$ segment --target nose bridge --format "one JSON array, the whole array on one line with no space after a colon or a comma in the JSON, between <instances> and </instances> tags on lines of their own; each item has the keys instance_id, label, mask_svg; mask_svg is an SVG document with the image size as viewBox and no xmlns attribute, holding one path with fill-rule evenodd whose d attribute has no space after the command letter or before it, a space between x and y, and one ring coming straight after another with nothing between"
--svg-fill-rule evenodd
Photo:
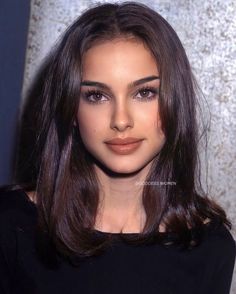
<instances>
[{"instance_id":1,"label":"nose bridge","mask_svg":"<svg viewBox=\"0 0 236 294\"><path fill-rule=\"evenodd\" d=\"M128 100L125 96L126 95L120 95L116 97L116 98L113 105L111 119L111 128L115 128L121 131L127 128L127 127L131 127L133 124L133 120L131 110L129 105Z\"/></svg>"}]
</instances>

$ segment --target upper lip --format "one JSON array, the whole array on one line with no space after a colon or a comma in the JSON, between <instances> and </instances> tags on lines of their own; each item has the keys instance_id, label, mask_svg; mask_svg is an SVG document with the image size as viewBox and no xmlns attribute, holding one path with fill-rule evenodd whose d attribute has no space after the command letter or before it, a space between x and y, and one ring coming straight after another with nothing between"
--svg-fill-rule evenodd
<instances>
[{"instance_id":1,"label":"upper lip","mask_svg":"<svg viewBox=\"0 0 236 294\"><path fill-rule=\"evenodd\" d=\"M105 143L116 145L122 145L134 143L143 140L138 138L126 137L128 138L116 138L106 141Z\"/></svg>"}]
</instances>

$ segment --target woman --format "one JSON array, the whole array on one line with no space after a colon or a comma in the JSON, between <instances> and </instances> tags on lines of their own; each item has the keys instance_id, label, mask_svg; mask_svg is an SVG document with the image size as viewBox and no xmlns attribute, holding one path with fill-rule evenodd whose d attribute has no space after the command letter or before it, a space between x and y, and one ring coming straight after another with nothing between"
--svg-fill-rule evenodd
<instances>
[{"instance_id":1,"label":"woman","mask_svg":"<svg viewBox=\"0 0 236 294\"><path fill-rule=\"evenodd\" d=\"M103 4L88 10L69 28L56 48L50 55L34 86L30 97L34 104L30 114L34 120L35 132L34 136L36 152L32 158L28 177L21 177L21 189L12 189L1 193L1 227L0 234L1 262L1 293L102 293L192 293L229 294L235 257L235 243L229 231L231 225L223 209L207 197L201 189L197 149L200 136L197 125L196 87L186 54L175 32L161 16L146 6L132 2L120 4Z\"/></svg>"}]
</instances>

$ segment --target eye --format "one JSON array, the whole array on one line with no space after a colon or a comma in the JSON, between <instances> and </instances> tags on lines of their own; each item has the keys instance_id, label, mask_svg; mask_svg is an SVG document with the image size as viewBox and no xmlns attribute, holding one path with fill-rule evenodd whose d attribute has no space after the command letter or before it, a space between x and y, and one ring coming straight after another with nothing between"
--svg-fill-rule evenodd
<instances>
[{"instance_id":1,"label":"eye","mask_svg":"<svg viewBox=\"0 0 236 294\"><path fill-rule=\"evenodd\" d=\"M144 87L140 89L139 89L136 95L136 97L140 100L150 100L156 98L158 91L159 90L153 87Z\"/></svg>"},{"instance_id":2,"label":"eye","mask_svg":"<svg viewBox=\"0 0 236 294\"><path fill-rule=\"evenodd\" d=\"M88 91L83 93L82 95L85 100L90 103L102 103L106 101L107 101L107 99L100 91L94 90L88 90Z\"/></svg>"}]
</instances>

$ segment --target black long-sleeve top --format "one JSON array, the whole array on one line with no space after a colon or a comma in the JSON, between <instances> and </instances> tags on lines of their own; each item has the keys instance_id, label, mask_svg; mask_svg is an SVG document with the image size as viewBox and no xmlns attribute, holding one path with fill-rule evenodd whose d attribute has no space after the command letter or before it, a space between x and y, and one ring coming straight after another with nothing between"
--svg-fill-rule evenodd
<instances>
[{"instance_id":1,"label":"black long-sleeve top","mask_svg":"<svg viewBox=\"0 0 236 294\"><path fill-rule=\"evenodd\" d=\"M56 267L47 266L38 255L35 246L35 226L37 219L37 207L22 190L1 193L0 198L0 294L14 293L31 294L61 294L101 294L206 294L229 294L235 259L235 242L228 230L225 226L212 223L205 225L203 238L201 244L190 250L171 246L167 247L158 243L148 244L142 244L134 246L123 241L120 233L112 233L112 245L99 255L86 258L76 267L65 259L61 259ZM96 238L104 237L107 233L94 230Z\"/></svg>"}]
</instances>

